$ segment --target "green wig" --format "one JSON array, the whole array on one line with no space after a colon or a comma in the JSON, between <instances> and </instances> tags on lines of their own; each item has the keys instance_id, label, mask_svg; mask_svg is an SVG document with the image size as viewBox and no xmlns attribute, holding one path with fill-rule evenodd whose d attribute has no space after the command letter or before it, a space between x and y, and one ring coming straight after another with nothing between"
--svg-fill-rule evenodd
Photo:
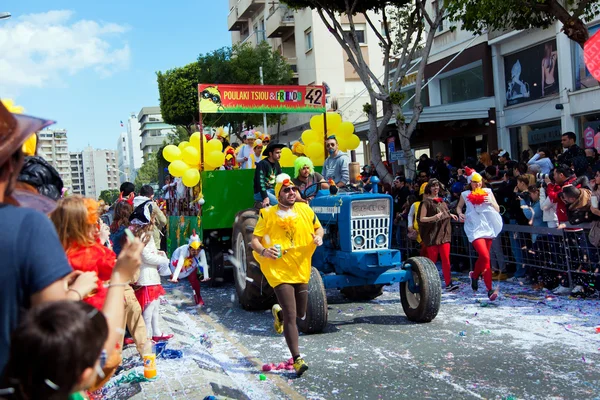
<instances>
[{"instance_id":1,"label":"green wig","mask_svg":"<svg viewBox=\"0 0 600 400\"><path fill-rule=\"evenodd\" d=\"M295 160L294 165L295 170L294 175L295 179L299 176L300 170L306 166L308 166L310 170L310 173L313 174L314 172L314 166L312 161L307 157L299 157Z\"/></svg>"}]
</instances>

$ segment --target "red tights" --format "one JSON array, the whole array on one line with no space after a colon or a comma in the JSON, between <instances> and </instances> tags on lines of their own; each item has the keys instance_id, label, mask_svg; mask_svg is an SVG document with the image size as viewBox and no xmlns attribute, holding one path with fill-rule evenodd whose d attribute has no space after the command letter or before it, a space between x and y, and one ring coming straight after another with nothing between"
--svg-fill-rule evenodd
<instances>
[{"instance_id":1,"label":"red tights","mask_svg":"<svg viewBox=\"0 0 600 400\"><path fill-rule=\"evenodd\" d=\"M487 238L480 238L473 241L472 244L478 254L478 258L475 264L473 275L473 279L478 279L481 274L485 284L488 291L492 289L492 275L490 263L490 251L492 244L493 239Z\"/></svg>"},{"instance_id":2,"label":"red tights","mask_svg":"<svg viewBox=\"0 0 600 400\"><path fill-rule=\"evenodd\" d=\"M427 256L431 261L435 263L438 259L438 254L441 259L442 265L442 269L446 286L450 285L451 281L451 275L450 252L450 243L444 243L439 245L432 245L427 247Z\"/></svg>"},{"instance_id":3,"label":"red tights","mask_svg":"<svg viewBox=\"0 0 600 400\"><path fill-rule=\"evenodd\" d=\"M196 304L204 305L204 303L202 297L200 293L200 281L196 272L195 271L188 276L188 280L190 283L194 292L194 297Z\"/></svg>"}]
</instances>

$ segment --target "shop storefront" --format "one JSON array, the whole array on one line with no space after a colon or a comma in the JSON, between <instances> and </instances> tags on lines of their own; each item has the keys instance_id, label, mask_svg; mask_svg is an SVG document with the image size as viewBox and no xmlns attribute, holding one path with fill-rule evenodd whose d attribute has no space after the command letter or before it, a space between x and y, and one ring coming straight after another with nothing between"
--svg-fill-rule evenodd
<instances>
[{"instance_id":1,"label":"shop storefront","mask_svg":"<svg viewBox=\"0 0 600 400\"><path fill-rule=\"evenodd\" d=\"M562 133L561 128L561 121L559 119L540 123L520 125L509 129L511 146L510 153L512 159L521 159L524 151L529 151L530 157L541 148L546 148L557 155L562 151L561 140Z\"/></svg>"}]
</instances>

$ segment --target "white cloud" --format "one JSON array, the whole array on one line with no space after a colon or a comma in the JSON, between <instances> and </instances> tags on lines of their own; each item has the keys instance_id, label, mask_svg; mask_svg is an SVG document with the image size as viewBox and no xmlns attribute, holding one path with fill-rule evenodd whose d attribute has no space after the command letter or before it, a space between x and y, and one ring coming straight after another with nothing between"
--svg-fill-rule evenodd
<instances>
[{"instance_id":1,"label":"white cloud","mask_svg":"<svg viewBox=\"0 0 600 400\"><path fill-rule=\"evenodd\" d=\"M62 84L65 75L73 75L83 70L93 70L103 77L108 76L117 71L128 67L130 59L130 50L128 45L122 43L115 45L114 41L127 31L128 27L112 23L106 23L89 20L73 21L73 12L68 10L57 10L44 13L26 15L14 20L0 21L0 88L4 91L13 91L27 87L43 87L49 84Z\"/></svg>"}]
</instances>

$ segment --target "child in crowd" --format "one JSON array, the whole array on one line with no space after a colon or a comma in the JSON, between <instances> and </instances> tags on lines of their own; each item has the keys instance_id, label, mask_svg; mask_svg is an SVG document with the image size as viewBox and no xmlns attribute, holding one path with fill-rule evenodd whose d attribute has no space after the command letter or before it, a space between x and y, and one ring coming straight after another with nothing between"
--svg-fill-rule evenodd
<instances>
[{"instance_id":1,"label":"child in crowd","mask_svg":"<svg viewBox=\"0 0 600 400\"><path fill-rule=\"evenodd\" d=\"M143 311L143 316L149 336L155 341L166 341L174 336L171 334L165 335L160 328L159 323L159 308L160 302L159 298L165 294L165 292L161 284L160 275L166 276L170 275L170 271L168 267L170 261L163 251L158 251L153 237L154 221L152 214L152 209L153 205L151 201L146 201L135 208L129 219L131 224L129 228L137 238L138 237L145 246L142 252L142 263L139 276L136 283L137 288L135 292L140 305Z\"/></svg>"},{"instance_id":2,"label":"child in crowd","mask_svg":"<svg viewBox=\"0 0 600 400\"><path fill-rule=\"evenodd\" d=\"M13 332L9 361L1 391L4 399L84 399L83 394L79 393L93 386L97 377L102 371L107 354L104 347L109 335L109 328L104 315L86 303L69 301L44 303L30 310L23 319L18 329Z\"/></svg>"},{"instance_id":3,"label":"child in crowd","mask_svg":"<svg viewBox=\"0 0 600 400\"><path fill-rule=\"evenodd\" d=\"M177 282L178 278L187 278L194 291L194 299L196 304L203 306L204 302L200 293L200 281L204 282L210 279L208 267L204 248L198 236L194 231L193 235L190 237L188 245L183 245L175 250L171 258L171 270L173 271L172 282ZM199 278L199 273L202 276Z\"/></svg>"},{"instance_id":4,"label":"child in crowd","mask_svg":"<svg viewBox=\"0 0 600 400\"><path fill-rule=\"evenodd\" d=\"M116 261L116 255L112 250L101 244L101 240L107 240L106 232L100 230L98 211L98 204L95 200L76 195L60 199L56 209L52 212L51 217L70 264L74 270L85 272L94 272L98 275L97 289L82 300L98 309L102 309L107 291L105 284L109 280ZM106 236L101 239L100 236Z\"/></svg>"}]
</instances>

